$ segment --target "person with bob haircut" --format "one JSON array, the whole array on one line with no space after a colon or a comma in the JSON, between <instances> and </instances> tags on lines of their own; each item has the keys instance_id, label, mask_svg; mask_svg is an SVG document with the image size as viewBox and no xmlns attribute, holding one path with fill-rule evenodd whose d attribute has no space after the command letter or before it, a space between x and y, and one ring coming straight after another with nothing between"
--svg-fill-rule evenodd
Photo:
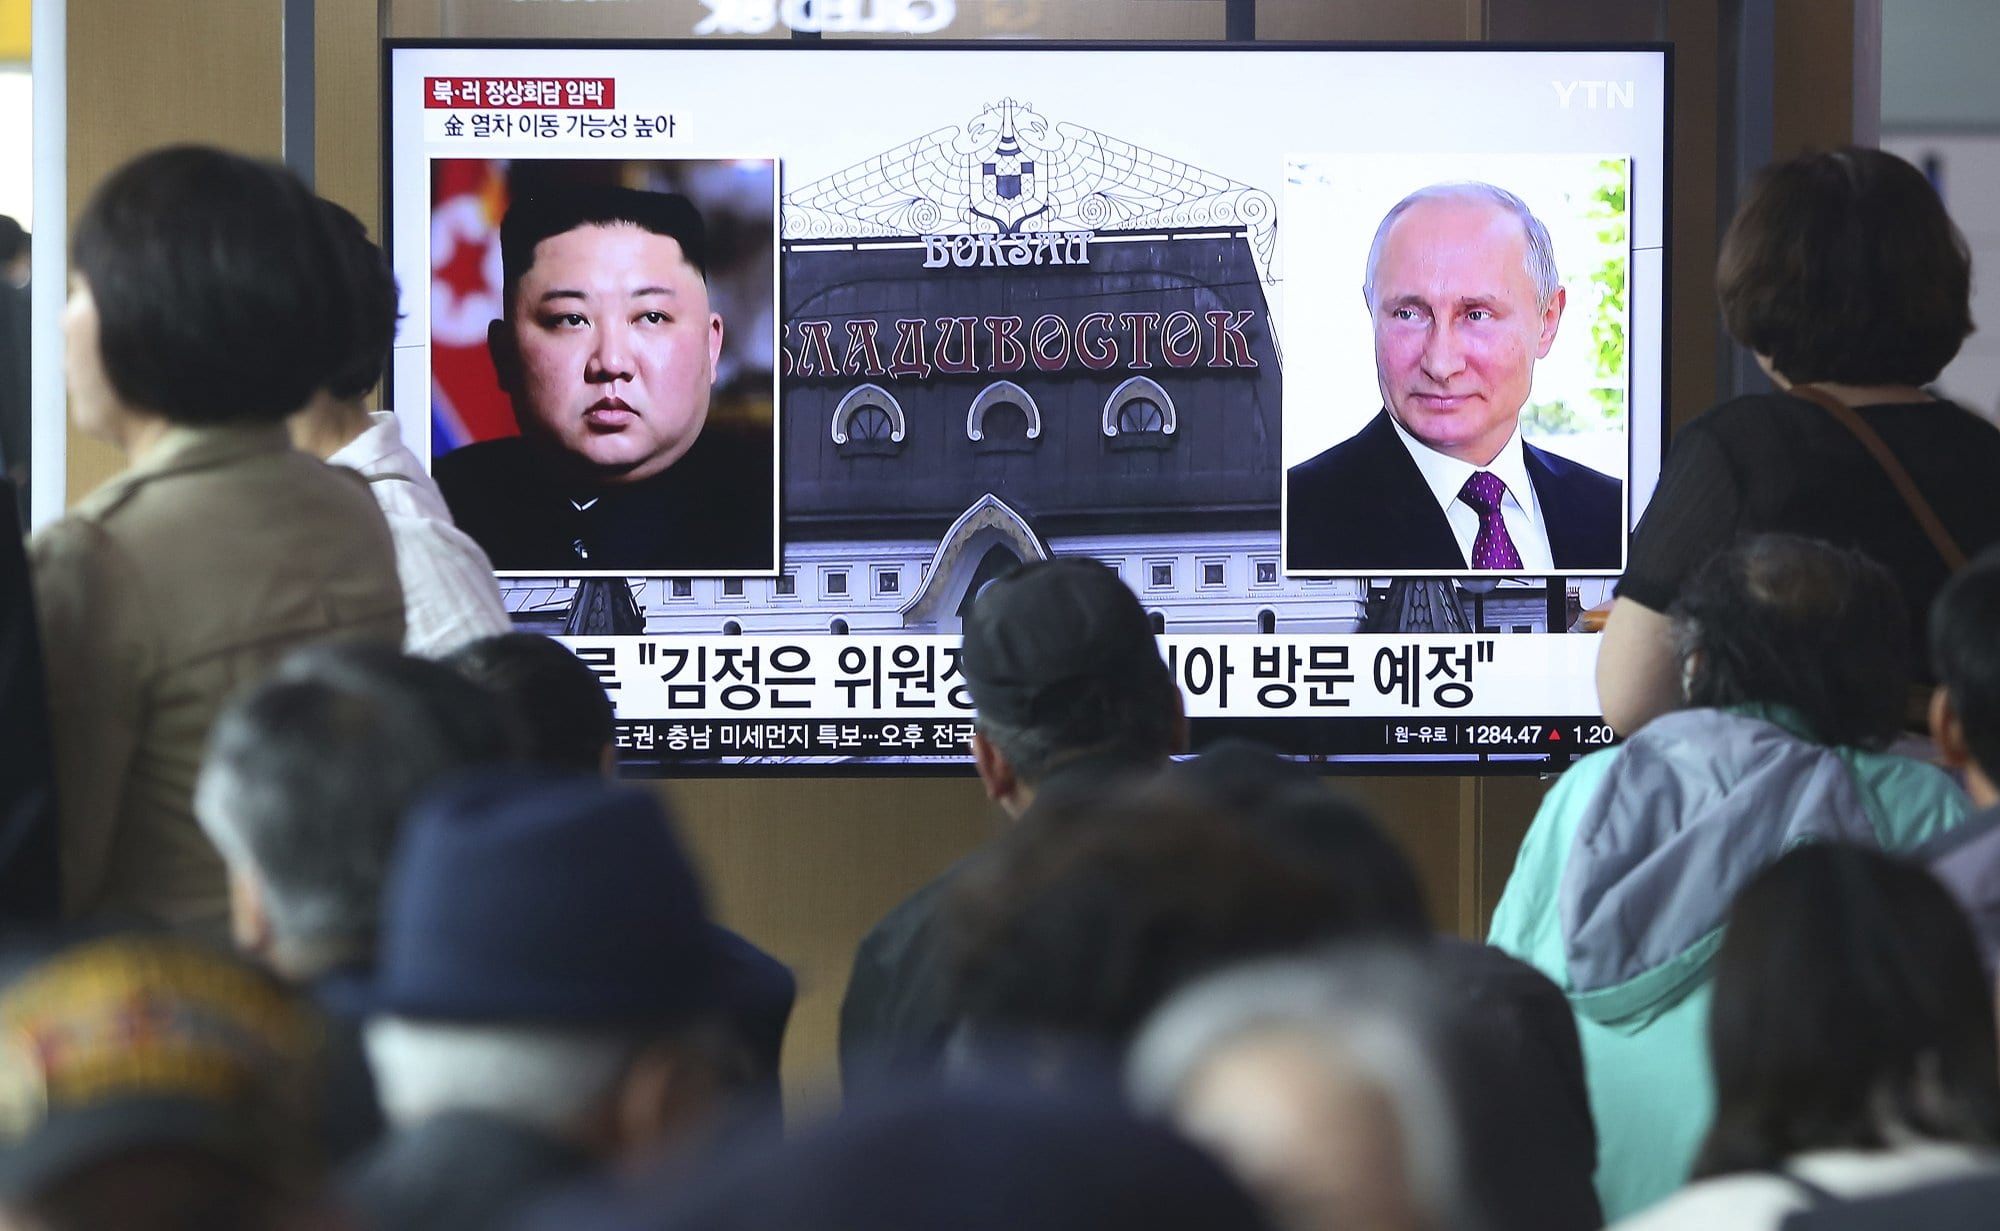
<instances>
[{"instance_id":1,"label":"person with bob haircut","mask_svg":"<svg viewBox=\"0 0 2000 1231\"><path fill-rule=\"evenodd\" d=\"M1623 1231L1776 1231L1790 1214L1899 1190L1978 1176L2000 1179L2000 1076L1996 1076L1995 1021L1976 947L1966 921L1942 886L1918 865L1843 843L1814 843L1792 850L1756 876L1733 903L1716 963L1709 1028L1716 1106L1714 1121L1695 1163L1693 1184L1649 1212L1619 1225Z\"/></svg>"},{"instance_id":2,"label":"person with bob haircut","mask_svg":"<svg viewBox=\"0 0 2000 1231\"><path fill-rule=\"evenodd\" d=\"M300 644L346 637L399 645L405 629L390 531L360 477L293 450L284 424L351 350L347 280L316 200L287 170L214 149L181 145L141 155L108 176L81 213L74 232L72 290L64 317L68 397L77 428L121 450L130 465L33 538L29 548L40 624L45 633L66 915L150 920L226 942L229 910L224 865L193 817L192 795L208 731L226 696Z\"/></svg>"},{"instance_id":3,"label":"person with bob haircut","mask_svg":"<svg viewBox=\"0 0 2000 1231\"><path fill-rule=\"evenodd\" d=\"M1492 920L1490 942L1537 967L1563 989L1575 1014L1599 1141L1597 1188L1607 1217L1616 1220L1657 1202L1683 1183L1713 1109L1703 1032L1710 999L1712 964L1730 899L1758 871L1801 841L1837 840L1894 851L1909 851L1963 821L1968 802L1943 770L1883 751L1899 731L1909 675L1903 600L1889 571L1860 552L1793 536L1760 534L1697 568L1673 605L1672 624L1685 707L1654 720L1623 744L1579 760L1545 795Z\"/></svg>"},{"instance_id":4,"label":"person with bob haircut","mask_svg":"<svg viewBox=\"0 0 2000 1231\"><path fill-rule=\"evenodd\" d=\"M436 658L480 637L504 633L512 627L487 557L474 541L454 525L439 488L405 444L394 413L368 410L364 398L381 381L393 344L398 314L398 288L385 252L368 238L364 225L345 208L321 198L318 203L349 281L350 301L357 314L349 331L354 348L335 366L327 382L288 422L293 445L331 464L354 470L368 480L369 490L387 520L397 552L399 577L405 596L406 652Z\"/></svg>"},{"instance_id":5,"label":"person with bob haircut","mask_svg":"<svg viewBox=\"0 0 2000 1231\"><path fill-rule=\"evenodd\" d=\"M1763 532L1799 533L1863 551L1890 568L1900 592L1919 675L1925 674L1920 637L1929 603L1959 560L2000 539L2000 507L1990 490L2000 466L2000 431L1971 412L1927 391L1971 331L1969 250L1921 172L1885 151L1848 147L1804 155L1764 170L1723 238L1716 281L1723 319L1733 338L1755 353L1779 390L1731 399L1676 431L1657 490L1637 530L1605 629L1596 676L1606 719L1623 735L1682 703L1667 613L1697 567L1741 535ZM1925 511L1903 494L1888 465L1901 472Z\"/></svg>"}]
</instances>

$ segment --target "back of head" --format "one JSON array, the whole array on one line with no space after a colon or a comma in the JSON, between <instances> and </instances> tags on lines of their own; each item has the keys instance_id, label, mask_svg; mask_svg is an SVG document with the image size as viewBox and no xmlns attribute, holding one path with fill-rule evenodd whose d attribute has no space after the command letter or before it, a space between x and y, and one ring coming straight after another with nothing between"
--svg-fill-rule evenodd
<instances>
[{"instance_id":1,"label":"back of head","mask_svg":"<svg viewBox=\"0 0 2000 1231\"><path fill-rule=\"evenodd\" d=\"M1718 1105L1713 1126L1696 1165L1696 1175L1772 1168L1801 1151L1829 1148L1882 1148L1912 1136L2000 1146L2000 1078L1996 1078L1994 1008L1970 927L1945 890L1924 869L1873 850L1819 843L1790 851L1748 884L1731 908L1716 966L1709 1031Z\"/></svg>"},{"instance_id":2,"label":"back of head","mask_svg":"<svg viewBox=\"0 0 2000 1231\"><path fill-rule=\"evenodd\" d=\"M693 202L681 194L647 191L603 184L535 184L515 196L501 224L501 244L507 308L511 315L514 288L534 262L535 250L542 241L584 226L632 226L676 240L687 263L707 280L707 236L705 220Z\"/></svg>"},{"instance_id":3,"label":"back of head","mask_svg":"<svg viewBox=\"0 0 2000 1231\"><path fill-rule=\"evenodd\" d=\"M349 348L329 376L326 387L330 395L345 402L361 398L381 380L393 345L398 317L398 287L386 253L368 237L365 226L348 210L321 197L318 203L347 281L348 301L354 315L345 336Z\"/></svg>"},{"instance_id":4,"label":"back of head","mask_svg":"<svg viewBox=\"0 0 2000 1231\"><path fill-rule=\"evenodd\" d=\"M672 1026L711 1014L721 1006L723 965L699 881L657 796L590 776L520 766L461 779L432 793L411 813L386 890L374 1009L403 1018L475 1024L547 1025L566 1029L640 1030Z\"/></svg>"},{"instance_id":5,"label":"back of head","mask_svg":"<svg viewBox=\"0 0 2000 1231\"><path fill-rule=\"evenodd\" d=\"M886 1103L859 1106L767 1152L742 1159L687 1192L667 1218L644 1223L688 1231L926 1231L944 1226L966 1231L1258 1231L1266 1225L1249 1197L1210 1159L1164 1128L1138 1121L1113 1102L1027 1090L970 1089L917 1092Z\"/></svg>"},{"instance_id":6,"label":"back of head","mask_svg":"<svg viewBox=\"0 0 2000 1231\"><path fill-rule=\"evenodd\" d=\"M982 1035L1038 1034L1119 1049L1159 1001L1185 981L1229 962L1302 948L1336 938L1379 935L1421 940L1421 922L1376 913L1376 895L1365 887L1374 868L1340 867L1302 854L1284 834L1191 795L1170 778L1150 788L1114 783L1101 796L1066 800L1061 808L1039 808L1003 836L990 858L960 881L949 936L955 961L952 997L955 1010ZM1322 812L1318 819L1341 825L1352 820ZM1397 860L1385 869L1392 876L1408 869Z\"/></svg>"},{"instance_id":7,"label":"back of head","mask_svg":"<svg viewBox=\"0 0 2000 1231\"><path fill-rule=\"evenodd\" d=\"M445 658L447 665L511 703L525 721L529 736L529 758L546 766L601 773L615 734L615 713L604 687L594 672L557 640L532 633L508 633L472 641Z\"/></svg>"},{"instance_id":8,"label":"back of head","mask_svg":"<svg viewBox=\"0 0 2000 1231\"><path fill-rule=\"evenodd\" d=\"M253 870L278 945L363 954L372 946L389 859L405 812L425 790L454 773L506 758L514 747L505 728L494 726L492 701L445 667L380 647L328 646L284 662L272 678L231 700L214 724L196 794L196 815L230 862Z\"/></svg>"},{"instance_id":9,"label":"back of head","mask_svg":"<svg viewBox=\"0 0 2000 1231\"><path fill-rule=\"evenodd\" d=\"M310 1118L321 1031L312 1011L266 973L218 952L161 936L115 935L65 941L52 951L14 954L0 1009L8 1045L0 1050L0 1083L13 1094L0 1136L0 1206L52 1228L112 1226L167 1229L275 1225L248 1219L299 1200L317 1180ZM209 1222L190 1220L204 1210Z\"/></svg>"},{"instance_id":10,"label":"back of head","mask_svg":"<svg viewBox=\"0 0 2000 1231\"><path fill-rule=\"evenodd\" d=\"M1936 676L1948 693L1971 756L1989 779L2000 780L2000 548L1990 548L1958 571L1935 597L1929 619L1929 644Z\"/></svg>"},{"instance_id":11,"label":"back of head","mask_svg":"<svg viewBox=\"0 0 2000 1231\"><path fill-rule=\"evenodd\" d=\"M30 235L13 216L0 214L0 267L12 263L28 249L30 242Z\"/></svg>"},{"instance_id":12,"label":"back of head","mask_svg":"<svg viewBox=\"0 0 2000 1231\"><path fill-rule=\"evenodd\" d=\"M1353 1225L1392 1228L1467 1226L1462 1134L1450 1087L1450 1000L1436 973L1406 951L1363 947L1240 966L1202 980L1178 992L1152 1016L1133 1048L1126 1072L1134 1100L1143 1110L1176 1120L1196 1140L1218 1152L1292 1229Z\"/></svg>"},{"instance_id":13,"label":"back of head","mask_svg":"<svg viewBox=\"0 0 2000 1231\"><path fill-rule=\"evenodd\" d=\"M1177 687L1160 656L1151 624L1137 599L1108 567L1085 557L1064 557L1027 564L985 586L965 616L961 664L983 735L1001 750L1023 782L1038 784L1056 764L1081 754L1104 753L1144 763L1162 763L1174 748L1182 717Z\"/></svg>"},{"instance_id":14,"label":"back of head","mask_svg":"<svg viewBox=\"0 0 2000 1231\"><path fill-rule=\"evenodd\" d=\"M1827 744L1884 747L1901 728L1911 682L1906 613L1896 582L1883 566L1859 552L1792 535L1754 535L1715 556L1696 571L1671 609L1689 704L1697 706L1782 706L1804 722L1815 738Z\"/></svg>"},{"instance_id":15,"label":"back of head","mask_svg":"<svg viewBox=\"0 0 2000 1231\"><path fill-rule=\"evenodd\" d=\"M122 401L180 423L277 422L302 407L349 355L354 313L348 278L317 199L286 169L208 147L178 146L143 154L115 171L100 185L76 221L72 262L96 302L103 370Z\"/></svg>"},{"instance_id":16,"label":"back of head","mask_svg":"<svg viewBox=\"0 0 2000 1231\"><path fill-rule=\"evenodd\" d=\"M1161 782L1234 816L1270 851L1323 877L1328 887L1327 905L1340 904L1345 922L1340 929L1420 938L1431 932L1429 913L1415 869L1366 808L1347 796L1326 788L1308 768L1250 741L1225 740L1167 768Z\"/></svg>"},{"instance_id":17,"label":"back of head","mask_svg":"<svg viewBox=\"0 0 2000 1231\"><path fill-rule=\"evenodd\" d=\"M1716 284L1725 324L1735 340L1769 360L1789 381L1921 385L1935 379L1971 332L1969 250L1932 186L1917 169L1891 153L1852 146L1809 153L1764 169L1722 239Z\"/></svg>"},{"instance_id":18,"label":"back of head","mask_svg":"<svg viewBox=\"0 0 2000 1231\"><path fill-rule=\"evenodd\" d=\"M275 679L323 682L339 689L367 693L381 691L397 695L422 712L422 717L438 731L454 756L473 765L517 760L525 756L529 738L523 720L498 694L442 664L375 643L329 642L304 647L286 656L272 672Z\"/></svg>"}]
</instances>

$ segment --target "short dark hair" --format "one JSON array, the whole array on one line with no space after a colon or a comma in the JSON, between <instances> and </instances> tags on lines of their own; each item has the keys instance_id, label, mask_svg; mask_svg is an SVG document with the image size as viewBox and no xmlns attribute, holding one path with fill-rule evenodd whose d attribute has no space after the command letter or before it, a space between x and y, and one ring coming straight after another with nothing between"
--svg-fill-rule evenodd
<instances>
[{"instance_id":1,"label":"short dark hair","mask_svg":"<svg viewBox=\"0 0 2000 1231\"><path fill-rule=\"evenodd\" d=\"M542 188L516 198L510 205L500 229L506 311L511 314L514 289L534 263L536 248L542 241L581 227L629 225L676 240L687 263L706 281L708 256L705 219L687 196L597 184L576 184Z\"/></svg>"},{"instance_id":2,"label":"short dark hair","mask_svg":"<svg viewBox=\"0 0 2000 1231\"><path fill-rule=\"evenodd\" d=\"M317 198L287 169L209 147L175 146L140 155L111 174L94 193L76 222L71 261L97 303L103 368L114 391L126 402L180 423L277 422L301 408L348 354L354 315L346 276Z\"/></svg>"},{"instance_id":3,"label":"short dark hair","mask_svg":"<svg viewBox=\"0 0 2000 1231\"><path fill-rule=\"evenodd\" d=\"M334 397L344 400L362 397L381 380L394 343L398 318L399 289L386 253L368 237L366 228L356 216L343 207L321 197L319 204L346 274L354 317L348 335L350 350L329 376L326 387Z\"/></svg>"},{"instance_id":4,"label":"short dark hair","mask_svg":"<svg viewBox=\"0 0 2000 1231\"><path fill-rule=\"evenodd\" d=\"M1761 171L1721 241L1716 290L1727 329L1738 342L1769 359L1773 368L1791 381L1922 385L1935 379L1974 328L1970 313L1970 258L1967 245L1923 173L1891 153L1851 146L1801 155Z\"/></svg>"},{"instance_id":5,"label":"short dark hair","mask_svg":"<svg viewBox=\"0 0 2000 1231\"><path fill-rule=\"evenodd\" d=\"M1746 538L1698 567L1670 609L1681 661L1687 665L1687 701L1696 706L1764 705L1785 707L1803 721L1813 738L1828 744L1880 749L1894 739L1903 724L1912 677L1906 610L1896 581L1883 566L1861 552L1793 535L1769 534Z\"/></svg>"},{"instance_id":6,"label":"short dark hair","mask_svg":"<svg viewBox=\"0 0 2000 1231\"><path fill-rule=\"evenodd\" d=\"M1988 548L1954 574L1936 596L1929 615L1929 645L1936 677L1948 693L1973 759L1989 776L2000 777L2000 546Z\"/></svg>"},{"instance_id":7,"label":"short dark hair","mask_svg":"<svg viewBox=\"0 0 2000 1231\"><path fill-rule=\"evenodd\" d=\"M514 632L478 639L445 656L444 663L508 702L519 712L529 736L529 757L540 764L595 773L600 772L605 750L614 742L615 713L601 680L564 644L540 634Z\"/></svg>"},{"instance_id":8,"label":"short dark hair","mask_svg":"<svg viewBox=\"0 0 2000 1231\"><path fill-rule=\"evenodd\" d=\"M1377 878L1414 883L1406 862L1360 810L1321 792L1316 804L1290 793L1265 801L1251 815L1216 804L1185 778L1157 775L1153 780L1113 779L1032 811L1005 834L991 856L957 883L946 922L952 1009L979 1030L1048 1033L1119 1048L1165 996L1191 978L1233 962L1311 947L1331 940L1379 938L1420 942L1428 936L1419 905L1413 914L1375 891ZM1330 839L1310 851L1296 836L1310 824L1356 838L1351 843ZM1327 858L1338 846L1353 857L1345 862ZM1286 810L1279 818L1258 816L1266 807Z\"/></svg>"},{"instance_id":9,"label":"short dark hair","mask_svg":"<svg viewBox=\"0 0 2000 1231\"><path fill-rule=\"evenodd\" d=\"M30 247L31 240L29 234L16 219L8 215L0 214L0 263L11 262Z\"/></svg>"},{"instance_id":10,"label":"short dark hair","mask_svg":"<svg viewBox=\"0 0 2000 1231\"><path fill-rule=\"evenodd\" d=\"M1730 910L1716 966L1708 1031L1717 1101L1714 1122L1693 1169L1696 1177L1773 1169L1801 1151L1834 1148L1886 1148L1904 1135L1989 1146L2000 1145L2000 1077L1996 1076L1994 1003L1970 926L1945 889L1923 868L1872 850L1838 844L1810 844L1785 854L1746 886Z\"/></svg>"}]
</instances>

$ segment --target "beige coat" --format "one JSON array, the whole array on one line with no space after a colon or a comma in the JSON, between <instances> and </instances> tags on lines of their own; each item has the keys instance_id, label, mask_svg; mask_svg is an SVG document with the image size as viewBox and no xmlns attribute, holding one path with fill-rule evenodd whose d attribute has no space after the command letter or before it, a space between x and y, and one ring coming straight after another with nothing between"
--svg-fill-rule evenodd
<instances>
[{"instance_id":1,"label":"beige coat","mask_svg":"<svg viewBox=\"0 0 2000 1231\"><path fill-rule=\"evenodd\" d=\"M111 480L30 541L30 556L47 662L61 828L63 899L67 916L139 917L218 937L227 936L227 887L221 862L192 817L192 793L210 726L224 700L297 645L352 636L399 646L403 633L403 606L389 530L360 478L291 449L284 426L172 427L138 465Z\"/></svg>"}]
</instances>

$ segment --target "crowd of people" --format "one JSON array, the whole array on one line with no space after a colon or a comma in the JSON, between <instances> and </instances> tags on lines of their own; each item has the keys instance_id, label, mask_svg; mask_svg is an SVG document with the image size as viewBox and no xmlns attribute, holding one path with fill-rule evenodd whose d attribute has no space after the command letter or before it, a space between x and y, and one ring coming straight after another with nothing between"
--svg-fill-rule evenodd
<instances>
[{"instance_id":1,"label":"crowd of people","mask_svg":"<svg viewBox=\"0 0 2000 1231\"><path fill-rule=\"evenodd\" d=\"M660 793L617 782L613 711L596 676L556 640L510 630L489 566L385 417L365 410L396 331L395 280L358 221L274 166L185 146L140 157L104 182L76 225L66 371L77 427L118 447L129 467L0 563L0 1068L0 1228L43 1231L615 1229L877 1231L945 1227L1295 1231L1755 1231L1984 1226L2000 1193L2000 504L2000 432L1926 391L1970 329L1966 249L1918 172L1873 150L1811 154L1767 171L1722 246L1722 314L1782 390L1718 407L1677 437L1608 624L1599 684L1622 743L1582 758L1548 789L1482 944L1437 930L1414 868L1373 815L1300 764L1244 742L1190 749L1182 699L1139 600L1104 565L1075 556L1030 563L988 584L965 612L961 667L975 710L973 764L1006 829L887 914L858 946L840 1017L841 1110L786 1126L779 1065L797 987L785 965L716 921Z\"/></svg>"}]
</instances>

